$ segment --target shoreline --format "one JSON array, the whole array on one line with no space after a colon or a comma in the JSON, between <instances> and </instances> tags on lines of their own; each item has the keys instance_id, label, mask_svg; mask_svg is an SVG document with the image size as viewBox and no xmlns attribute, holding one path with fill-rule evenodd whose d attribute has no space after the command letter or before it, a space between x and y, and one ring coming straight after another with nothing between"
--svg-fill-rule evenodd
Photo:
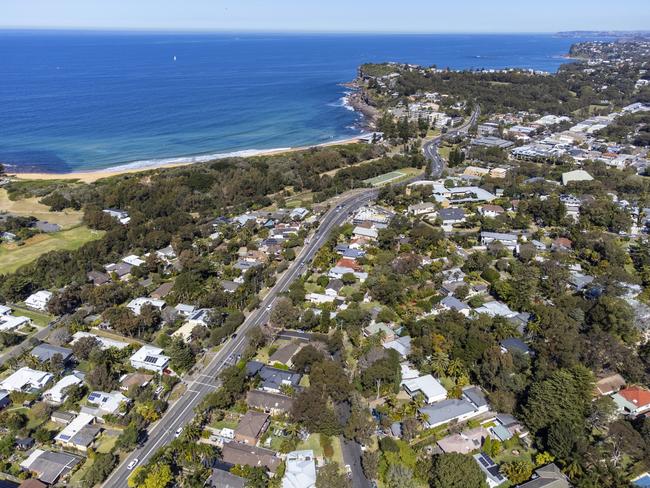
<instances>
[{"instance_id":1,"label":"shoreline","mask_svg":"<svg viewBox=\"0 0 650 488\"><path fill-rule=\"evenodd\" d=\"M128 174L140 173L154 170L187 166L233 157L252 157L276 155L307 150L316 147L325 147L332 146L359 143L366 134L365 132L357 136L318 144L283 148L277 148L265 150L245 150L219 155L200 155L186 157L194 161L159 163L153 162L149 165L129 167L130 163L96 170L65 173L23 172L12 171L7 175L12 178L23 181L32 180L77 180L84 183L92 183L101 179ZM185 159L181 157L175 159Z\"/></svg>"}]
</instances>

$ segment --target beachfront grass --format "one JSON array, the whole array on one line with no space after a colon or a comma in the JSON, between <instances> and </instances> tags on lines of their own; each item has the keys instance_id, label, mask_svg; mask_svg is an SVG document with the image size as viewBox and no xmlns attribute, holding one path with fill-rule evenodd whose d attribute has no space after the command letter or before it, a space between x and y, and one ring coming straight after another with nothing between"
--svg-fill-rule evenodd
<instances>
[{"instance_id":1,"label":"beachfront grass","mask_svg":"<svg viewBox=\"0 0 650 488\"><path fill-rule=\"evenodd\" d=\"M79 226L66 230L48 234L39 234L25 241L24 245L20 246L13 244L4 244L0 246L0 262L3 273L13 273L19 268L32 262L42 255L48 252L58 250L76 250L84 244L91 241L101 238L104 232L92 230L85 226Z\"/></svg>"},{"instance_id":2,"label":"beachfront grass","mask_svg":"<svg viewBox=\"0 0 650 488\"><path fill-rule=\"evenodd\" d=\"M27 198L14 200L10 200L7 190L0 188L0 212L6 212L13 215L25 217L32 216L40 220L60 225L64 229L73 227L81 223L83 212L67 209L62 212L53 212L49 210L49 207L38 202L38 198Z\"/></svg>"}]
</instances>

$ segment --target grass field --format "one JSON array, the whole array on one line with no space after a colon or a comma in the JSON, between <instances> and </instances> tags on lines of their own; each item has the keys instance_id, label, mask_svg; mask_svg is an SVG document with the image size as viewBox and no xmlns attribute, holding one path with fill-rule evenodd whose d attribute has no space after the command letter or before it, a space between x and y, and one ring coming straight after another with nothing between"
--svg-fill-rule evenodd
<instances>
[{"instance_id":1,"label":"grass field","mask_svg":"<svg viewBox=\"0 0 650 488\"><path fill-rule=\"evenodd\" d=\"M370 179L364 180L364 182L373 186L379 186L393 182L394 182L404 177L406 175L401 171L393 171Z\"/></svg>"},{"instance_id":2,"label":"grass field","mask_svg":"<svg viewBox=\"0 0 650 488\"><path fill-rule=\"evenodd\" d=\"M8 273L14 272L20 267L30 263L35 260L41 255L48 252L56 250L73 250L77 249L87 242L98 239L103 235L103 232L92 230L85 226L78 226L67 230L49 234L39 234L27 240L24 245L20 246L9 244L4 244L0 246L0 266L3 272Z\"/></svg>"},{"instance_id":3,"label":"grass field","mask_svg":"<svg viewBox=\"0 0 650 488\"><path fill-rule=\"evenodd\" d=\"M42 327L46 326L53 318L51 315L22 306L21 305L13 304L12 307L14 310L14 314L18 316L24 316L30 318L33 324Z\"/></svg>"},{"instance_id":4,"label":"grass field","mask_svg":"<svg viewBox=\"0 0 650 488\"><path fill-rule=\"evenodd\" d=\"M67 210L63 212L51 212L47 206L39 203L37 198L31 198L21 199L14 201L10 200L5 189L0 188L0 212L7 212L15 215L27 217L32 216L38 219L59 225L63 228L69 228L80 224L83 215L82 211Z\"/></svg>"}]
</instances>

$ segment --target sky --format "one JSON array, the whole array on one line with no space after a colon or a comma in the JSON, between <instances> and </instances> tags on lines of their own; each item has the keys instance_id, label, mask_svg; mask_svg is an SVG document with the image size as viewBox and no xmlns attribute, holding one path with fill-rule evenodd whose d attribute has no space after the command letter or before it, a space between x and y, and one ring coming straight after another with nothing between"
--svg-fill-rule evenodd
<instances>
[{"instance_id":1,"label":"sky","mask_svg":"<svg viewBox=\"0 0 650 488\"><path fill-rule=\"evenodd\" d=\"M554 32L566 30L650 30L650 11L647 0L412 0L0 0L0 28L108 29L125 30L191 30L333 32Z\"/></svg>"}]
</instances>

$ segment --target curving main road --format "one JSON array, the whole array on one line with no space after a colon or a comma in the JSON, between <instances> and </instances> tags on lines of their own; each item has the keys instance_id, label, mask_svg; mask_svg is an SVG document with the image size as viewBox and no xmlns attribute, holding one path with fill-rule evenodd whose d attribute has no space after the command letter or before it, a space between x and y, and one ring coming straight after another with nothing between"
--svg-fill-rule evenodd
<instances>
[{"instance_id":1,"label":"curving main road","mask_svg":"<svg viewBox=\"0 0 650 488\"><path fill-rule=\"evenodd\" d=\"M138 465L145 464L158 449L172 441L177 430L190 422L194 416L194 408L210 393L219 388L217 376L226 367L236 362L238 355L243 353L246 347L248 331L267 322L270 313L270 309L280 294L286 291L293 281L304 272L307 264L327 241L331 230L345 221L352 212L376 198L379 190L371 189L357 190L352 195L340 199L340 203L322 217L320 225L312 237L286 271L278 278L276 283L263 300L258 308L251 313L238 329L236 337L228 340L206 367L187 384L187 389L180 399L171 405L162 418L148 429L148 436L143 445L130 453L102 485L106 487L126 487L128 478L131 473L127 468L128 463L138 458Z\"/></svg>"},{"instance_id":2,"label":"curving main road","mask_svg":"<svg viewBox=\"0 0 650 488\"><path fill-rule=\"evenodd\" d=\"M469 120L459 127L448 132L440 135L424 143L423 148L424 155L430 162L430 177L436 179L440 178L445 167L445 162L439 154L438 151L439 146L443 139L466 134L473 125L475 125L481 113L480 106L477 105L471 115Z\"/></svg>"}]
</instances>

